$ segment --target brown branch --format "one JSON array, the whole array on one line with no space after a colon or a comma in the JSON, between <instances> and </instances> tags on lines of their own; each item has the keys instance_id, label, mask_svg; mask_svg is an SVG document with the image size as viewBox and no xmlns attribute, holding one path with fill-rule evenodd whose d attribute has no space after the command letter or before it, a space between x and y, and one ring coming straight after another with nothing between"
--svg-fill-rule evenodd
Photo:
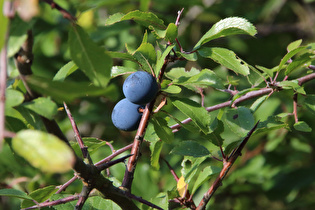
<instances>
[{"instance_id":1,"label":"brown branch","mask_svg":"<svg viewBox=\"0 0 315 210\"><path fill-rule=\"evenodd\" d=\"M101 167L102 164L106 164L106 163L114 158L119 155L128 150L132 148L133 144L130 144L126 146L125 147L120 149L116 151L112 154L100 161L96 163L95 162L95 166L98 168Z\"/></svg>"},{"instance_id":2,"label":"brown branch","mask_svg":"<svg viewBox=\"0 0 315 210\"><path fill-rule=\"evenodd\" d=\"M37 209L44 207L48 207L62 204L79 199L80 195L74 195L72 196L71 196L57 200L54 201L41 203L27 208L22 209L22 210L26 210Z\"/></svg>"},{"instance_id":3,"label":"brown branch","mask_svg":"<svg viewBox=\"0 0 315 210\"><path fill-rule=\"evenodd\" d=\"M84 159L88 159L87 160L89 164L93 164L93 162L88 151L88 147L84 145L84 143L79 132L76 122L75 122L71 113L66 103L64 102L63 102L65 110L67 114L69 119L72 126L72 128L75 134L75 137L78 143L82 153Z\"/></svg>"},{"instance_id":4,"label":"brown branch","mask_svg":"<svg viewBox=\"0 0 315 210\"><path fill-rule=\"evenodd\" d=\"M296 92L293 97L293 113L295 121L295 123L298 123L298 115L297 110L298 102L297 104L298 99L298 95Z\"/></svg>"},{"instance_id":5,"label":"brown branch","mask_svg":"<svg viewBox=\"0 0 315 210\"><path fill-rule=\"evenodd\" d=\"M132 157L130 157L127 166L122 184L122 187L130 191L131 189L132 182L134 177L134 172L136 167L137 161L140 155L140 150L144 135L145 135L145 131L148 124L149 119L153 109L155 101L155 99L148 104L147 104L140 122L136 135L134 139L133 146L131 150Z\"/></svg>"},{"instance_id":6,"label":"brown branch","mask_svg":"<svg viewBox=\"0 0 315 210\"><path fill-rule=\"evenodd\" d=\"M52 0L40 0L50 5L52 9L57 9L63 16L65 18L73 22L74 22L78 19L75 17L66 10L60 6L60 5L56 3Z\"/></svg>"},{"instance_id":7,"label":"brown branch","mask_svg":"<svg viewBox=\"0 0 315 210\"><path fill-rule=\"evenodd\" d=\"M4 138L6 134L5 127L5 100L6 98L5 93L6 89L7 69L7 57L8 45L9 35L10 19L9 19L6 28L4 39L3 47L0 52L0 151L1 151L3 143ZM13 18L14 14L13 9L13 4L14 3L5 1L3 4L3 14L6 18Z\"/></svg>"},{"instance_id":8,"label":"brown branch","mask_svg":"<svg viewBox=\"0 0 315 210\"><path fill-rule=\"evenodd\" d=\"M236 159L240 156L241 156L241 152L245 146L248 141L250 137L257 127L259 123L258 121L255 125L249 132L238 148L233 153L228 160L224 160L223 165L223 167L219 175L207 192L205 193L196 210L201 210L205 209L207 204L217 189L222 185L222 181L225 177L234 163Z\"/></svg>"}]
</instances>

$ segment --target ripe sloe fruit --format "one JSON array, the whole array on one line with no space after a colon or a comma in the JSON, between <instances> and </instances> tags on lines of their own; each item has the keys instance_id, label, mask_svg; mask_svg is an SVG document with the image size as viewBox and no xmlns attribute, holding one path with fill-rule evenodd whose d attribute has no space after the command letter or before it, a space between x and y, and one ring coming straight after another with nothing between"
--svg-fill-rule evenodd
<instances>
[{"instance_id":1,"label":"ripe sloe fruit","mask_svg":"<svg viewBox=\"0 0 315 210\"><path fill-rule=\"evenodd\" d=\"M158 91L158 85L155 78L150 74L144 71L137 71L127 77L123 85L123 92L127 99L131 102L137 104L146 104L150 102L156 95Z\"/></svg>"},{"instance_id":2,"label":"ripe sloe fruit","mask_svg":"<svg viewBox=\"0 0 315 210\"><path fill-rule=\"evenodd\" d=\"M137 129L139 125L142 115L143 114L139 112L139 108L143 108L145 107L131 102L125 98L125 99L120 100L115 106L112 112L111 118L113 123L118 129L126 131L132 131Z\"/></svg>"}]
</instances>

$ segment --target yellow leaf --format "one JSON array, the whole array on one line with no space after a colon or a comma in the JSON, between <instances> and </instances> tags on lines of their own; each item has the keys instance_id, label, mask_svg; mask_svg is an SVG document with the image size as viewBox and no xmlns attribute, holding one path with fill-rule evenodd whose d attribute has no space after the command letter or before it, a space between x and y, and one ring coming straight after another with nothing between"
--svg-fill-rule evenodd
<instances>
[{"instance_id":1,"label":"yellow leaf","mask_svg":"<svg viewBox=\"0 0 315 210\"><path fill-rule=\"evenodd\" d=\"M181 176L177 183L177 189L179 194L183 199L186 195L186 194L188 186L185 182L184 178L185 177Z\"/></svg>"}]
</instances>

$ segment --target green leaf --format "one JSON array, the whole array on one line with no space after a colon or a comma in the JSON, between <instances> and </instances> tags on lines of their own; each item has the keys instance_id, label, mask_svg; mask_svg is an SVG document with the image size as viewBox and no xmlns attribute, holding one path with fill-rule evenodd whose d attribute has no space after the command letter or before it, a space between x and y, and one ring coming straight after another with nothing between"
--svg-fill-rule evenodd
<instances>
[{"instance_id":1,"label":"green leaf","mask_svg":"<svg viewBox=\"0 0 315 210\"><path fill-rule=\"evenodd\" d=\"M73 82L69 81L65 82L56 81L52 81L46 78L34 76L26 77L27 84L34 90L39 93L50 96L55 100L59 102L67 101L71 101L75 99L80 97L93 96L110 96L113 92L115 87L111 85L106 88L97 87L85 82Z\"/></svg>"},{"instance_id":2,"label":"green leaf","mask_svg":"<svg viewBox=\"0 0 315 210\"><path fill-rule=\"evenodd\" d=\"M173 68L168 72L166 72L165 76L170 79L175 81L172 82L178 82L176 81L180 79L178 78L185 77L189 78L195 75L200 73L200 71L195 68L191 68L191 70L190 71L186 71L185 68L177 67L179 68Z\"/></svg>"},{"instance_id":3,"label":"green leaf","mask_svg":"<svg viewBox=\"0 0 315 210\"><path fill-rule=\"evenodd\" d=\"M71 61L69 62L60 69L54 77L53 80L56 81L64 81L66 78L67 77L79 68L77 66L73 61Z\"/></svg>"},{"instance_id":4,"label":"green leaf","mask_svg":"<svg viewBox=\"0 0 315 210\"><path fill-rule=\"evenodd\" d=\"M164 51L161 55L161 56L158 57L156 64L155 70L155 74L158 75L164 63L165 58L166 58L174 47L174 45L169 45Z\"/></svg>"},{"instance_id":5,"label":"green leaf","mask_svg":"<svg viewBox=\"0 0 315 210\"><path fill-rule=\"evenodd\" d=\"M127 53L118 52L108 51L107 53L113 58L115 58L125 60L129 60L135 62L137 62L137 60L135 60L135 59L131 54Z\"/></svg>"},{"instance_id":6,"label":"green leaf","mask_svg":"<svg viewBox=\"0 0 315 210\"><path fill-rule=\"evenodd\" d=\"M256 65L255 67L267 74L269 77L273 77L273 75L274 69L270 69L262 66Z\"/></svg>"},{"instance_id":7,"label":"green leaf","mask_svg":"<svg viewBox=\"0 0 315 210\"><path fill-rule=\"evenodd\" d=\"M271 131L274 130L282 128L289 128L288 125L280 121L281 117L277 116L270 116L264 121L259 123L255 132L255 134L260 133L266 133Z\"/></svg>"},{"instance_id":8,"label":"green leaf","mask_svg":"<svg viewBox=\"0 0 315 210\"><path fill-rule=\"evenodd\" d=\"M268 97L266 94L265 96L263 96L259 98L251 105L250 109L253 114L264 102L265 102Z\"/></svg>"},{"instance_id":9,"label":"green leaf","mask_svg":"<svg viewBox=\"0 0 315 210\"><path fill-rule=\"evenodd\" d=\"M125 14L125 15L121 13L117 13L109 17L106 21L106 25L114 24L115 23L126 20L133 20L139 24L144 26L147 27L152 26L155 28L162 29L166 29L166 26L164 25L164 21L158 18L154 13L148 12L144 12L137 10Z\"/></svg>"},{"instance_id":10,"label":"green leaf","mask_svg":"<svg viewBox=\"0 0 315 210\"><path fill-rule=\"evenodd\" d=\"M154 141L156 142L151 142L150 144L151 156L151 160L150 158L151 165L155 170L159 170L160 168L159 160L160 158L160 154L162 150L164 143L163 141Z\"/></svg>"},{"instance_id":11,"label":"green leaf","mask_svg":"<svg viewBox=\"0 0 315 210\"><path fill-rule=\"evenodd\" d=\"M133 57L138 61L142 69L143 69L148 72L151 72L153 62L155 65L156 59L156 53L153 45L149 43L142 43L137 50L133 53Z\"/></svg>"},{"instance_id":12,"label":"green leaf","mask_svg":"<svg viewBox=\"0 0 315 210\"><path fill-rule=\"evenodd\" d=\"M22 104L24 100L24 96L22 92L12 89L6 89L6 94L5 107L7 108L16 106Z\"/></svg>"},{"instance_id":13,"label":"green leaf","mask_svg":"<svg viewBox=\"0 0 315 210\"><path fill-rule=\"evenodd\" d=\"M245 76L249 74L249 68L247 64L242 59L238 58L234 52L230 50L223 48L214 47L212 48L201 48L198 52L201 56L206 58L210 58L216 62L235 72L235 73L245 75Z\"/></svg>"},{"instance_id":14,"label":"green leaf","mask_svg":"<svg viewBox=\"0 0 315 210\"><path fill-rule=\"evenodd\" d=\"M8 57L14 56L20 49L23 44L27 38L27 31L32 28L33 24L34 26L35 21L34 19L29 22L24 22L17 14L10 22L10 34L8 42L8 51L7 53ZM1 21L1 23L1 28L3 25Z\"/></svg>"},{"instance_id":15,"label":"green leaf","mask_svg":"<svg viewBox=\"0 0 315 210\"><path fill-rule=\"evenodd\" d=\"M290 43L287 47L287 51L289 52L297 48L301 45L302 41L302 39L298 39L300 40L297 40L293 42Z\"/></svg>"},{"instance_id":16,"label":"green leaf","mask_svg":"<svg viewBox=\"0 0 315 210\"><path fill-rule=\"evenodd\" d=\"M184 114L188 117L190 117L195 124L200 128L200 130L206 134L209 130L210 118L210 114L206 111L204 107L203 107L199 104L187 98L172 98L172 104Z\"/></svg>"},{"instance_id":17,"label":"green leaf","mask_svg":"<svg viewBox=\"0 0 315 210\"><path fill-rule=\"evenodd\" d=\"M193 90L196 90L197 87L206 88L210 86L219 89L224 89L224 86L222 80L212 71L208 69L203 69L200 73L189 77L185 77L183 76L178 79L179 80L174 81L174 84L181 85Z\"/></svg>"},{"instance_id":18,"label":"green leaf","mask_svg":"<svg viewBox=\"0 0 315 210\"><path fill-rule=\"evenodd\" d=\"M16 189L0 189L0 196L5 196L18 198L23 199L31 200L33 199L24 192Z\"/></svg>"},{"instance_id":19,"label":"green leaf","mask_svg":"<svg viewBox=\"0 0 315 210\"><path fill-rule=\"evenodd\" d=\"M192 53L186 53L176 52L176 53L184 58L189 61L197 61L198 57L197 58L197 53L196 52Z\"/></svg>"},{"instance_id":20,"label":"green leaf","mask_svg":"<svg viewBox=\"0 0 315 210\"><path fill-rule=\"evenodd\" d=\"M106 54L104 49L96 45L90 38L82 28L78 26L73 26L75 27L71 27L69 34L69 45L71 57L74 62L96 86L106 87L110 79L110 76L112 64L112 58L107 54Z\"/></svg>"},{"instance_id":21,"label":"green leaf","mask_svg":"<svg viewBox=\"0 0 315 210\"><path fill-rule=\"evenodd\" d=\"M121 13L116 13L114 14L109 16L106 20L105 25L111 25L115 23L120 22L123 17L125 14Z\"/></svg>"},{"instance_id":22,"label":"green leaf","mask_svg":"<svg viewBox=\"0 0 315 210\"><path fill-rule=\"evenodd\" d=\"M304 100L305 105L308 109L310 111L314 114L315 114L315 95L309 94L306 96L305 102Z\"/></svg>"},{"instance_id":23,"label":"green leaf","mask_svg":"<svg viewBox=\"0 0 315 210\"><path fill-rule=\"evenodd\" d=\"M291 89L298 93L302 94L306 94L303 87L299 85L297 80L293 80L289 81L283 81L278 84L278 86L284 89L288 89L289 90Z\"/></svg>"},{"instance_id":24,"label":"green leaf","mask_svg":"<svg viewBox=\"0 0 315 210\"><path fill-rule=\"evenodd\" d=\"M294 124L294 128L298 131L307 132L311 132L312 130L312 129L307 123L303 121L300 121Z\"/></svg>"},{"instance_id":25,"label":"green leaf","mask_svg":"<svg viewBox=\"0 0 315 210\"><path fill-rule=\"evenodd\" d=\"M306 46L303 46L299 47L293 50L288 52L282 59L278 67L278 70L276 71L280 71L285 63L295 55L300 52L306 49Z\"/></svg>"},{"instance_id":26,"label":"green leaf","mask_svg":"<svg viewBox=\"0 0 315 210\"><path fill-rule=\"evenodd\" d=\"M250 110L251 109L249 109L245 107L239 107L236 109L228 109L225 114L226 114L225 122L234 133L241 137L245 137L247 134L253 127L255 123L255 120Z\"/></svg>"},{"instance_id":27,"label":"green leaf","mask_svg":"<svg viewBox=\"0 0 315 210\"><path fill-rule=\"evenodd\" d=\"M194 194L199 187L204 183L212 177L210 176L220 173L221 170L222 169L216 166L207 166L199 173L197 179L196 179L191 193Z\"/></svg>"},{"instance_id":28,"label":"green leaf","mask_svg":"<svg viewBox=\"0 0 315 210\"><path fill-rule=\"evenodd\" d=\"M185 156L181 164L182 167L181 172L182 176L183 176L186 183L190 186L190 183L192 179L194 180L196 179L193 179L196 174L199 170L201 163L207 159L208 157L209 156L197 157L197 158L190 156Z\"/></svg>"},{"instance_id":29,"label":"green leaf","mask_svg":"<svg viewBox=\"0 0 315 210\"><path fill-rule=\"evenodd\" d=\"M210 129L212 132L206 135L202 136L205 139L209 141L215 145L219 147L223 145L224 139L223 140L220 134L224 131L224 130L223 122L222 121L215 118L215 119L210 126Z\"/></svg>"},{"instance_id":30,"label":"green leaf","mask_svg":"<svg viewBox=\"0 0 315 210\"><path fill-rule=\"evenodd\" d=\"M100 147L105 146L107 142L105 141L103 141L97 138L87 137L82 138L83 141L85 146L87 147L90 154L91 155L97 151ZM82 152L80 146L76 143L78 142L72 142L70 143L73 149L77 155L83 158L82 156Z\"/></svg>"},{"instance_id":31,"label":"green leaf","mask_svg":"<svg viewBox=\"0 0 315 210\"><path fill-rule=\"evenodd\" d=\"M31 130L22 130L16 134L16 135L12 140L12 146L15 152L19 155L26 159L30 164L39 169L45 172L52 173L63 173L71 170L75 160L74 154L68 145L64 142L55 136L41 131Z\"/></svg>"},{"instance_id":32,"label":"green leaf","mask_svg":"<svg viewBox=\"0 0 315 210\"><path fill-rule=\"evenodd\" d=\"M182 89L178 86L174 85L169 85L171 86L166 86L165 88L161 88L161 91L172 94L176 94L180 93Z\"/></svg>"},{"instance_id":33,"label":"green leaf","mask_svg":"<svg viewBox=\"0 0 315 210\"><path fill-rule=\"evenodd\" d=\"M219 37L224 37L239 34L244 34L248 35L253 36L257 33L256 28L249 22L246 19L237 17L229 17L231 18L226 18L220 21L213 25L211 29L202 37L194 47L194 50L198 49L202 45L214 39L221 38Z\"/></svg>"},{"instance_id":34,"label":"green leaf","mask_svg":"<svg viewBox=\"0 0 315 210\"><path fill-rule=\"evenodd\" d=\"M129 67L119 66L113 66L111 70L111 76L112 78L126 74L130 74L135 72L138 70Z\"/></svg>"},{"instance_id":35,"label":"green leaf","mask_svg":"<svg viewBox=\"0 0 315 210\"><path fill-rule=\"evenodd\" d=\"M174 138L174 135L172 131L169 127L166 120L160 117L153 117L151 121L154 127L154 129L156 133L162 141L169 144L173 142Z\"/></svg>"},{"instance_id":36,"label":"green leaf","mask_svg":"<svg viewBox=\"0 0 315 210\"><path fill-rule=\"evenodd\" d=\"M29 195L33 200L30 201L31 200L24 200L21 205L22 208L26 208L37 204L32 201L34 200L37 201L39 203L41 203L49 199L58 189L56 186L46 186L48 187L41 188L34 191L29 194Z\"/></svg>"},{"instance_id":37,"label":"green leaf","mask_svg":"<svg viewBox=\"0 0 315 210\"><path fill-rule=\"evenodd\" d=\"M159 193L155 198L153 198L151 202L163 209L169 209L169 202L170 204L168 194L167 192L163 192Z\"/></svg>"},{"instance_id":38,"label":"green leaf","mask_svg":"<svg viewBox=\"0 0 315 210\"><path fill-rule=\"evenodd\" d=\"M189 141L183 141L176 146L175 146L171 152L173 154L181 155L184 156L201 157L206 156L210 154L209 150L195 141L187 140Z\"/></svg>"},{"instance_id":39,"label":"green leaf","mask_svg":"<svg viewBox=\"0 0 315 210\"><path fill-rule=\"evenodd\" d=\"M137 10L128 13L121 18L121 21L126 20L133 20L139 24L144 26L147 27L152 26L159 29L164 29L167 27L164 25L164 21L158 18L154 13L148 12L142 12Z\"/></svg>"},{"instance_id":40,"label":"green leaf","mask_svg":"<svg viewBox=\"0 0 315 210\"><path fill-rule=\"evenodd\" d=\"M177 26L173 23L170 23L167 28L166 31L165 37L168 41L173 42L174 42L178 35L178 30Z\"/></svg>"},{"instance_id":41,"label":"green leaf","mask_svg":"<svg viewBox=\"0 0 315 210\"><path fill-rule=\"evenodd\" d=\"M166 29L165 30L161 30L154 27L153 26L149 27L152 31L154 35L155 35L157 39L164 39L164 38L168 41L172 43L174 42L178 35L178 30L177 26L173 23L170 23Z\"/></svg>"},{"instance_id":42,"label":"green leaf","mask_svg":"<svg viewBox=\"0 0 315 210\"><path fill-rule=\"evenodd\" d=\"M49 119L53 119L54 117L57 113L58 112L57 109L58 108L56 104L51 100L48 98L40 97L28 102L24 103L23 106L28 109L33 111L36 113Z\"/></svg>"},{"instance_id":43,"label":"green leaf","mask_svg":"<svg viewBox=\"0 0 315 210\"><path fill-rule=\"evenodd\" d=\"M288 65L286 70L285 73L287 75L294 71L303 66L307 67L310 63L311 61L315 60L315 55L311 53L306 53L296 58Z\"/></svg>"}]
</instances>

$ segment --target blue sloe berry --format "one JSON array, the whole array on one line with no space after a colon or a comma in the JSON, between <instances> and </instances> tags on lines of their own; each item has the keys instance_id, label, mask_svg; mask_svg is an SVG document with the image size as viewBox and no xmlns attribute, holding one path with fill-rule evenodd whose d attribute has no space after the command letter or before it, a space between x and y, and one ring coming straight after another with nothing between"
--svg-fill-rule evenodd
<instances>
[{"instance_id":1,"label":"blue sloe berry","mask_svg":"<svg viewBox=\"0 0 315 210\"><path fill-rule=\"evenodd\" d=\"M139 108L143 108L145 107L131 102L125 98L125 99L120 100L115 106L112 112L111 118L113 123L118 129L126 131L132 131L137 129L139 125L142 115L143 114L139 112Z\"/></svg>"},{"instance_id":2,"label":"blue sloe berry","mask_svg":"<svg viewBox=\"0 0 315 210\"><path fill-rule=\"evenodd\" d=\"M150 74L144 71L137 71L127 77L123 85L123 92L126 98L131 102L137 104L146 104L153 100L157 93L159 88L156 79Z\"/></svg>"}]
</instances>

